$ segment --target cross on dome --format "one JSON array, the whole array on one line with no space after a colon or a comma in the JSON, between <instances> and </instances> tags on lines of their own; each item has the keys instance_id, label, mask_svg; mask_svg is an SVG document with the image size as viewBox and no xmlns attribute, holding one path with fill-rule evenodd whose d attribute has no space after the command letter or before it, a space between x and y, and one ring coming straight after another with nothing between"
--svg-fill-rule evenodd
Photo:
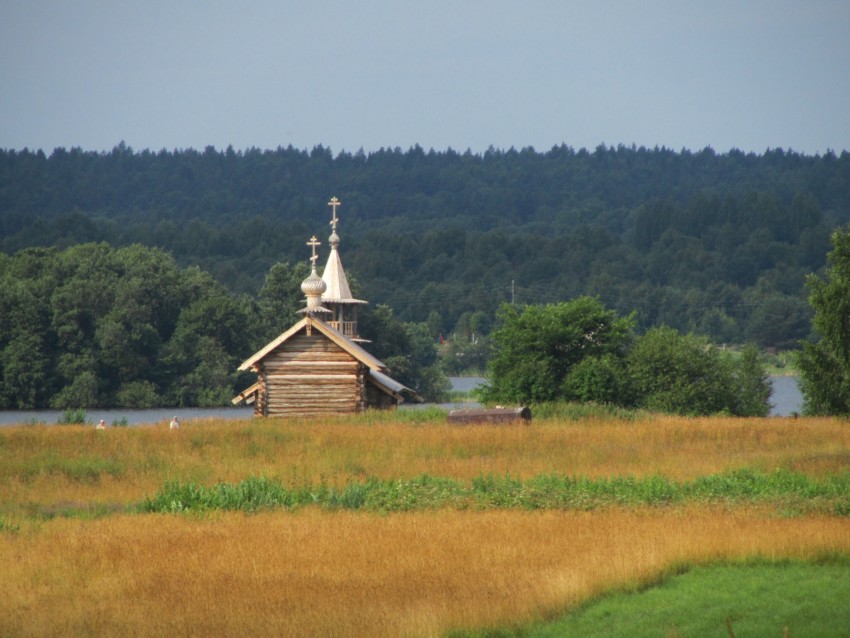
<instances>
[{"instance_id":1,"label":"cross on dome","mask_svg":"<svg viewBox=\"0 0 850 638\"><path fill-rule=\"evenodd\" d=\"M340 200L335 196L329 201L328 205L332 207L332 219L330 223L333 231L336 231L338 220L337 214L336 210L341 204Z\"/></svg>"},{"instance_id":2,"label":"cross on dome","mask_svg":"<svg viewBox=\"0 0 850 638\"><path fill-rule=\"evenodd\" d=\"M316 249L320 244L315 235L305 244L312 247L312 255L310 259L312 265L312 269L316 271L316 263L318 259Z\"/></svg>"}]
</instances>

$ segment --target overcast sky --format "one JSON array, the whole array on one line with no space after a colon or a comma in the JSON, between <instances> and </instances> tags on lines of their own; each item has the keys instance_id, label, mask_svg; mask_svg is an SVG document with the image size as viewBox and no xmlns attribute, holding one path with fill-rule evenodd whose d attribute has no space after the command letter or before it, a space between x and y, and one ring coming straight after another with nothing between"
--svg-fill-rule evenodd
<instances>
[{"instance_id":1,"label":"overcast sky","mask_svg":"<svg viewBox=\"0 0 850 638\"><path fill-rule=\"evenodd\" d=\"M808 154L850 150L850 3L846 0L567 1L361 0L234 0L229 2L166 0L0 0L0 148L52 150L58 146L107 151L123 140L134 149L223 148L330 147L334 153L390 147L484 151L532 146L540 152L562 143L578 148L616 144L762 152L776 146Z\"/></svg>"}]
</instances>

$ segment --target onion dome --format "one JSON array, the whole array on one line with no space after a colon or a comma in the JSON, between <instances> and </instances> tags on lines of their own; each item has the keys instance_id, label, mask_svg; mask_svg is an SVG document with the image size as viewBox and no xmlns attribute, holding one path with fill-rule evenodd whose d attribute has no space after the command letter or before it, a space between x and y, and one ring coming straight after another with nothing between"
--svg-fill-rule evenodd
<instances>
[{"instance_id":1,"label":"onion dome","mask_svg":"<svg viewBox=\"0 0 850 638\"><path fill-rule=\"evenodd\" d=\"M318 274L316 268L317 255L316 248L320 244L314 235L307 244L312 247L311 268L311 274L301 283L301 289L306 298L306 308L297 312L302 313L310 313L319 312L330 313L331 311L321 306L321 297L327 288L326 284Z\"/></svg>"},{"instance_id":2,"label":"onion dome","mask_svg":"<svg viewBox=\"0 0 850 638\"><path fill-rule=\"evenodd\" d=\"M326 283L319 277L315 268L314 267L311 273L301 284L301 289L307 298L318 296L320 298L327 288Z\"/></svg>"}]
</instances>

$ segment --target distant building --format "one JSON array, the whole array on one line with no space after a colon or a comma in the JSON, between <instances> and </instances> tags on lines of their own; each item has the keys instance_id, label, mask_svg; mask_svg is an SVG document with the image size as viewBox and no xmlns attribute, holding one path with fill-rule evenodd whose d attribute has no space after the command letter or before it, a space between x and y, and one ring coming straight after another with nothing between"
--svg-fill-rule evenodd
<instances>
[{"instance_id":1,"label":"distant building","mask_svg":"<svg viewBox=\"0 0 850 638\"><path fill-rule=\"evenodd\" d=\"M422 401L415 392L388 376L386 366L359 345L367 342L359 337L357 307L368 302L353 298L339 255L338 221L336 210L340 203L334 196L329 203L333 210L330 254L322 276L318 276L316 268L318 242L314 235L307 244L312 247L311 273L300 286L306 297L306 307L300 311L304 317L240 365L239 370L252 370L258 374L258 381L233 399L233 403L253 403L255 416L310 416L357 413L370 408L381 409L394 407L406 400Z\"/></svg>"}]
</instances>

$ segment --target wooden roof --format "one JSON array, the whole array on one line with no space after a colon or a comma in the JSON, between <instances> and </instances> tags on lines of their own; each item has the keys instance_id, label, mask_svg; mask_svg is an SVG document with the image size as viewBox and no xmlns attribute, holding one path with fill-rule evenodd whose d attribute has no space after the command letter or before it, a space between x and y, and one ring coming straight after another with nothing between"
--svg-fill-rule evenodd
<instances>
[{"instance_id":1,"label":"wooden roof","mask_svg":"<svg viewBox=\"0 0 850 638\"><path fill-rule=\"evenodd\" d=\"M417 402L424 402L423 398L411 389L407 387L383 373L377 370L370 369L368 373L370 380L384 392L393 396L401 402L408 398Z\"/></svg>"},{"instance_id":2,"label":"wooden roof","mask_svg":"<svg viewBox=\"0 0 850 638\"><path fill-rule=\"evenodd\" d=\"M308 315L250 357L239 366L238 370L248 370L263 359L270 353L309 325L323 334L329 339L356 359L371 369L381 372L386 371L386 366L379 360L355 343L317 317Z\"/></svg>"},{"instance_id":3,"label":"wooden roof","mask_svg":"<svg viewBox=\"0 0 850 638\"><path fill-rule=\"evenodd\" d=\"M323 272L322 279L326 284L326 290L322 295L322 302L331 302L353 304L366 304L366 301L353 298L342 264L337 247L333 245Z\"/></svg>"}]
</instances>

